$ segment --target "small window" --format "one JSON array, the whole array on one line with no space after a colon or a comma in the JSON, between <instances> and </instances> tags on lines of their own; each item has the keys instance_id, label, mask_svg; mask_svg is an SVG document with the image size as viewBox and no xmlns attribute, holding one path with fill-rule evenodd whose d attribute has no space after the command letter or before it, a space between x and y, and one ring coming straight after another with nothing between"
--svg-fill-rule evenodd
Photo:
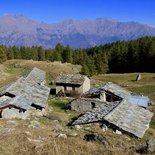
<instances>
[{"instance_id":1,"label":"small window","mask_svg":"<svg viewBox=\"0 0 155 155\"><path fill-rule=\"evenodd\" d=\"M91 108L94 109L96 107L94 102L91 102Z\"/></svg>"}]
</instances>

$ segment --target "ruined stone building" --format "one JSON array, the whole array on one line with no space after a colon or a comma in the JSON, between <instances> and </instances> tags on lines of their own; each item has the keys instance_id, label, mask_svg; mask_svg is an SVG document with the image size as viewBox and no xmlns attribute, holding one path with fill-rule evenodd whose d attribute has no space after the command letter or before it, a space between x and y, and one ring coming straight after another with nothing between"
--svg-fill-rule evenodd
<instances>
[{"instance_id":1,"label":"ruined stone building","mask_svg":"<svg viewBox=\"0 0 155 155\"><path fill-rule=\"evenodd\" d=\"M118 130L135 136L139 138L142 138L145 133L145 131L149 128L149 124L153 115L153 113L148 110L147 109L148 104L150 99L146 96L134 95L132 95L132 93L125 89L117 85L110 82L95 88L90 89L90 90L85 93L79 98L74 100L70 103L71 105L71 109L82 113L84 113L77 118L78 119L73 120L72 125L86 124L91 123L100 123L110 127L111 128L115 130Z\"/></svg>"},{"instance_id":2,"label":"ruined stone building","mask_svg":"<svg viewBox=\"0 0 155 155\"><path fill-rule=\"evenodd\" d=\"M153 113L148 110L145 109L136 105L130 103L124 99L125 100L112 102L108 104L102 104L90 111L85 113L81 116L72 122L72 125L78 125L92 123L98 123L103 124L110 128L127 133L136 137L141 138L143 137L146 131L149 127L149 124L153 115Z\"/></svg>"},{"instance_id":3,"label":"ruined stone building","mask_svg":"<svg viewBox=\"0 0 155 155\"><path fill-rule=\"evenodd\" d=\"M124 99L128 101L128 102L139 106L145 108L147 108L149 103L149 99L147 96L135 95L134 95L129 91L111 82L109 82L107 83L102 85L95 88L93 88L86 92L82 95L81 96L81 97L76 99L71 102L71 109L76 111L83 112L88 111L92 109L101 104L108 104L112 102L118 101L122 101Z\"/></svg>"},{"instance_id":4,"label":"ruined stone building","mask_svg":"<svg viewBox=\"0 0 155 155\"><path fill-rule=\"evenodd\" d=\"M5 86L0 89L0 117L3 118L20 118L24 119L31 115L42 115L47 105L48 96L51 89L44 85L45 81L45 72L37 68L33 68L33 70L27 74L27 75L20 78L15 82Z\"/></svg>"},{"instance_id":5,"label":"ruined stone building","mask_svg":"<svg viewBox=\"0 0 155 155\"><path fill-rule=\"evenodd\" d=\"M56 78L55 82L56 88L56 94L61 93L62 93L67 96L78 96L86 92L90 89L90 80L87 76L78 74L72 75L74 74L61 74Z\"/></svg>"}]
</instances>

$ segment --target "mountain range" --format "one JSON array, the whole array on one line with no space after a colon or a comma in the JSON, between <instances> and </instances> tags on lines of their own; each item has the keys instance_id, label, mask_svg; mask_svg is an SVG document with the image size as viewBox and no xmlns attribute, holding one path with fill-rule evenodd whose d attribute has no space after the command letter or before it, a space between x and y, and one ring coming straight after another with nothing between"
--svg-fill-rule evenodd
<instances>
[{"instance_id":1,"label":"mountain range","mask_svg":"<svg viewBox=\"0 0 155 155\"><path fill-rule=\"evenodd\" d=\"M22 15L12 15L8 14L6 15L0 16L0 43L9 46L14 46L12 45L21 46L42 46L48 48L53 48L58 43L65 45L69 45L74 48L83 48L96 46L102 44L118 41L127 40L131 40L139 38L145 36L155 36L155 28L136 22L122 22L115 20L107 18L98 18L94 20L67 20L57 23L48 24L48 23L34 21Z\"/></svg>"}]
</instances>

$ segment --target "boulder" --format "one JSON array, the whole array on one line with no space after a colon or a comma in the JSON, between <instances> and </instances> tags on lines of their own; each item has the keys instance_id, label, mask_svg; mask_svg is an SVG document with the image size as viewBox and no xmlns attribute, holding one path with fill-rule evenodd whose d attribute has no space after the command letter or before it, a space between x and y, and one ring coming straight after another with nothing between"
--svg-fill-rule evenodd
<instances>
[{"instance_id":1,"label":"boulder","mask_svg":"<svg viewBox=\"0 0 155 155\"><path fill-rule=\"evenodd\" d=\"M21 65L16 63L14 66L16 68L21 68Z\"/></svg>"},{"instance_id":2,"label":"boulder","mask_svg":"<svg viewBox=\"0 0 155 155\"><path fill-rule=\"evenodd\" d=\"M102 123L101 127L103 131L107 131L108 129L107 125L103 124Z\"/></svg>"},{"instance_id":3,"label":"boulder","mask_svg":"<svg viewBox=\"0 0 155 155\"><path fill-rule=\"evenodd\" d=\"M147 152L150 153L151 153L155 152L155 138L150 138L152 139L147 140L146 145L147 143Z\"/></svg>"},{"instance_id":4,"label":"boulder","mask_svg":"<svg viewBox=\"0 0 155 155\"><path fill-rule=\"evenodd\" d=\"M106 145L110 145L110 143L107 139L107 138L100 134L96 133L90 133L92 134L87 134L84 136L84 140L89 141L97 141L102 143Z\"/></svg>"},{"instance_id":5,"label":"boulder","mask_svg":"<svg viewBox=\"0 0 155 155\"><path fill-rule=\"evenodd\" d=\"M32 120L29 125L28 127L31 128L40 128L40 123L36 120Z\"/></svg>"},{"instance_id":6,"label":"boulder","mask_svg":"<svg viewBox=\"0 0 155 155\"><path fill-rule=\"evenodd\" d=\"M122 132L118 130L117 129L115 133L121 135L122 133Z\"/></svg>"},{"instance_id":7,"label":"boulder","mask_svg":"<svg viewBox=\"0 0 155 155\"><path fill-rule=\"evenodd\" d=\"M57 135L58 138L62 138L67 139L67 135L62 133L58 134L60 135Z\"/></svg>"},{"instance_id":8,"label":"boulder","mask_svg":"<svg viewBox=\"0 0 155 155\"><path fill-rule=\"evenodd\" d=\"M141 80L141 74L138 74L136 78L136 82L137 81Z\"/></svg>"},{"instance_id":9,"label":"boulder","mask_svg":"<svg viewBox=\"0 0 155 155\"><path fill-rule=\"evenodd\" d=\"M75 127L77 130L81 129L81 126L79 125L75 125Z\"/></svg>"},{"instance_id":10,"label":"boulder","mask_svg":"<svg viewBox=\"0 0 155 155\"><path fill-rule=\"evenodd\" d=\"M136 146L135 148L136 152L141 154L154 153L155 151L155 138L150 138L152 139L147 140L145 145Z\"/></svg>"},{"instance_id":11,"label":"boulder","mask_svg":"<svg viewBox=\"0 0 155 155\"><path fill-rule=\"evenodd\" d=\"M71 132L73 133L69 133L68 136L73 137L77 137L79 135L75 132Z\"/></svg>"}]
</instances>

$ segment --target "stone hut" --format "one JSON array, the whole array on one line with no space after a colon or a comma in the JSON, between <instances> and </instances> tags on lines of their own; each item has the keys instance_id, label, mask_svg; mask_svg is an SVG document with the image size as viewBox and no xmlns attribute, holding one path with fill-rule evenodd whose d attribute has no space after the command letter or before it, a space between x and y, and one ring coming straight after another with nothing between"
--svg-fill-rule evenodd
<instances>
[{"instance_id":1,"label":"stone hut","mask_svg":"<svg viewBox=\"0 0 155 155\"><path fill-rule=\"evenodd\" d=\"M23 77L19 78L16 82L12 83L9 85L5 86L0 89L0 117L3 118L20 118L24 119L31 115L43 115L43 113L47 105L48 96L51 89L44 85L45 76L45 72L39 69L35 68L29 73L29 74Z\"/></svg>"},{"instance_id":2,"label":"stone hut","mask_svg":"<svg viewBox=\"0 0 155 155\"><path fill-rule=\"evenodd\" d=\"M133 95L132 92L131 92L124 88L118 85L111 82L106 83L98 87L90 89L90 90L82 95L82 98L92 98L97 99L104 102L111 102L120 101L124 99L128 100L130 103L135 104L144 108L147 108L150 101L148 97L147 96L137 95Z\"/></svg>"},{"instance_id":3,"label":"stone hut","mask_svg":"<svg viewBox=\"0 0 155 155\"><path fill-rule=\"evenodd\" d=\"M112 128L113 130L124 132L139 138L141 138L144 136L145 132L149 127L149 124L153 115L153 113L148 110L147 109L149 99L147 96L133 95L132 94L132 93L125 89L113 83L109 82L105 84L95 88L90 89L90 90L85 93L79 98L74 100L70 103L71 105L71 110L73 110L83 113L78 118L73 120L72 125L84 124L93 123L99 123Z\"/></svg>"},{"instance_id":4,"label":"stone hut","mask_svg":"<svg viewBox=\"0 0 155 155\"><path fill-rule=\"evenodd\" d=\"M78 96L86 92L90 89L90 80L87 76L78 74L72 75L74 74L61 74L56 78L55 82L56 88L56 94L62 93L67 96Z\"/></svg>"},{"instance_id":5,"label":"stone hut","mask_svg":"<svg viewBox=\"0 0 155 155\"><path fill-rule=\"evenodd\" d=\"M72 122L72 125L78 125L83 124L94 123L107 124L105 125L113 129L127 133L136 137L141 138L143 137L146 131L149 127L149 124L153 115L153 113L148 110L141 107L137 105L129 103L128 101L123 99L121 102L117 101L112 103L112 102L108 104L102 104L93 109L92 110L85 113L81 116Z\"/></svg>"},{"instance_id":6,"label":"stone hut","mask_svg":"<svg viewBox=\"0 0 155 155\"><path fill-rule=\"evenodd\" d=\"M126 99L129 103L137 105L146 109L147 108L150 101L148 97L147 96L135 95L131 95L133 94L129 91L111 82L109 82L105 84L91 89L80 96L79 98L75 99L70 103L71 109L79 112L85 112L89 111L102 104L106 104L113 103L117 101L121 101L124 99Z\"/></svg>"}]
</instances>

